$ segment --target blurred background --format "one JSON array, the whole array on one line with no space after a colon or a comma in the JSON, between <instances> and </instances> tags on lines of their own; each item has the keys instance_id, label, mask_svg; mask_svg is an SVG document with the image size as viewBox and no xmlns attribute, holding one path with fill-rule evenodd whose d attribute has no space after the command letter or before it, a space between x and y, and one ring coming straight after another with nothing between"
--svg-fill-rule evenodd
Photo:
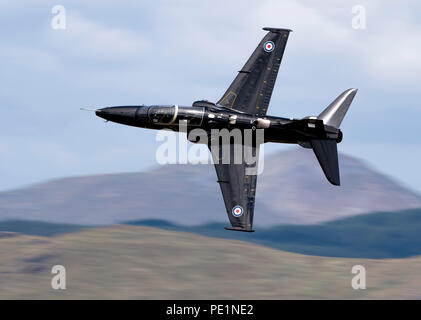
<instances>
[{"instance_id":1,"label":"blurred background","mask_svg":"<svg viewBox=\"0 0 421 320\"><path fill-rule=\"evenodd\" d=\"M351 1L315 3L311 1L156 1L152 3L133 1L17 1L0 2L0 111L0 298L244 298L420 298L421 241L419 237L421 206L419 98L421 78L420 5L417 1ZM353 87L360 89L342 125L344 140L339 146L342 187L336 189L327 182L311 150L275 144L265 146L265 168L258 180L255 220L257 233L244 235L223 230L227 218L213 167L209 165L157 165L155 154L159 143L155 139L156 132L107 123L80 108L120 105L161 104L189 105L199 99L218 100L264 35L264 26L292 29L271 101L269 115L298 118L318 114L345 89ZM69 275L68 288L60 293L50 288L51 267L55 264L65 265ZM367 290L353 290L351 286L351 266L362 264L368 269ZM57 4L65 8L65 29L52 29L53 9Z\"/></svg>"}]
</instances>

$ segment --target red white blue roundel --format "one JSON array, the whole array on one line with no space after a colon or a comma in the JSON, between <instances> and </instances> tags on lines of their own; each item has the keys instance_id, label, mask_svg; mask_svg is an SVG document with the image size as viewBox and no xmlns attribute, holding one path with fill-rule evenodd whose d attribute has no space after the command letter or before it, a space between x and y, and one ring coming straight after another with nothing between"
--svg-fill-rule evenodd
<instances>
[{"instance_id":1,"label":"red white blue roundel","mask_svg":"<svg viewBox=\"0 0 421 320\"><path fill-rule=\"evenodd\" d=\"M266 52L272 52L274 50L275 46L274 42L270 41L266 41L268 42L265 42L263 47Z\"/></svg>"},{"instance_id":2,"label":"red white blue roundel","mask_svg":"<svg viewBox=\"0 0 421 320\"><path fill-rule=\"evenodd\" d=\"M243 212L243 208L240 206L238 205L234 207L233 206L232 213L234 217L238 217L242 216Z\"/></svg>"}]
</instances>

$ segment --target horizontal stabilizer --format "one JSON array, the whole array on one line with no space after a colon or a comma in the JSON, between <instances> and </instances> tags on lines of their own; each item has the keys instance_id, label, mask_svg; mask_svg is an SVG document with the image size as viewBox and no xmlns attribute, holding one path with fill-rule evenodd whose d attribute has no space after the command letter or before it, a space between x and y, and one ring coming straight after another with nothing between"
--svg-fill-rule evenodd
<instances>
[{"instance_id":1,"label":"horizontal stabilizer","mask_svg":"<svg viewBox=\"0 0 421 320\"><path fill-rule=\"evenodd\" d=\"M340 179L338 159L337 146L336 141L332 140L311 140L311 145L315 154L324 173L329 182L335 185L340 185Z\"/></svg>"}]
</instances>

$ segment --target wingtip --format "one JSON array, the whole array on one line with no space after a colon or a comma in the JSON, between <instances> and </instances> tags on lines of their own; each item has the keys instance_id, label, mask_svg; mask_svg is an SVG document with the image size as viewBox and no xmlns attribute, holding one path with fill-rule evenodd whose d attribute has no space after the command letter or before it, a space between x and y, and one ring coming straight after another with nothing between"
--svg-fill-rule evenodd
<instances>
[{"instance_id":1,"label":"wingtip","mask_svg":"<svg viewBox=\"0 0 421 320\"><path fill-rule=\"evenodd\" d=\"M252 229L248 229L240 227L224 227L225 230L232 231L248 232L253 232L256 231Z\"/></svg>"},{"instance_id":2,"label":"wingtip","mask_svg":"<svg viewBox=\"0 0 421 320\"><path fill-rule=\"evenodd\" d=\"M288 32L292 32L292 30L290 29L284 28L280 28L266 27L261 28L266 31L277 33Z\"/></svg>"}]
</instances>

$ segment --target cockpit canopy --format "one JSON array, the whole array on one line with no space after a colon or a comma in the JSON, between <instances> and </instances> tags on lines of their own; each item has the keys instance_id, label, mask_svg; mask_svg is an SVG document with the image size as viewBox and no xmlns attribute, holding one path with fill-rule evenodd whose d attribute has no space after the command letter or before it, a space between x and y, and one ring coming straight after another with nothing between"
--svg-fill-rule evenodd
<instances>
[{"instance_id":1,"label":"cockpit canopy","mask_svg":"<svg viewBox=\"0 0 421 320\"><path fill-rule=\"evenodd\" d=\"M151 121L155 124L169 124L175 120L176 115L175 106L151 106L149 109L148 114Z\"/></svg>"},{"instance_id":2,"label":"cockpit canopy","mask_svg":"<svg viewBox=\"0 0 421 320\"><path fill-rule=\"evenodd\" d=\"M181 107L177 105L171 106L152 106L149 108L148 115L149 118L152 123L158 125L178 125L178 121L185 121L190 126L200 126L202 122L204 115L204 107L197 108L185 107Z\"/></svg>"}]
</instances>

